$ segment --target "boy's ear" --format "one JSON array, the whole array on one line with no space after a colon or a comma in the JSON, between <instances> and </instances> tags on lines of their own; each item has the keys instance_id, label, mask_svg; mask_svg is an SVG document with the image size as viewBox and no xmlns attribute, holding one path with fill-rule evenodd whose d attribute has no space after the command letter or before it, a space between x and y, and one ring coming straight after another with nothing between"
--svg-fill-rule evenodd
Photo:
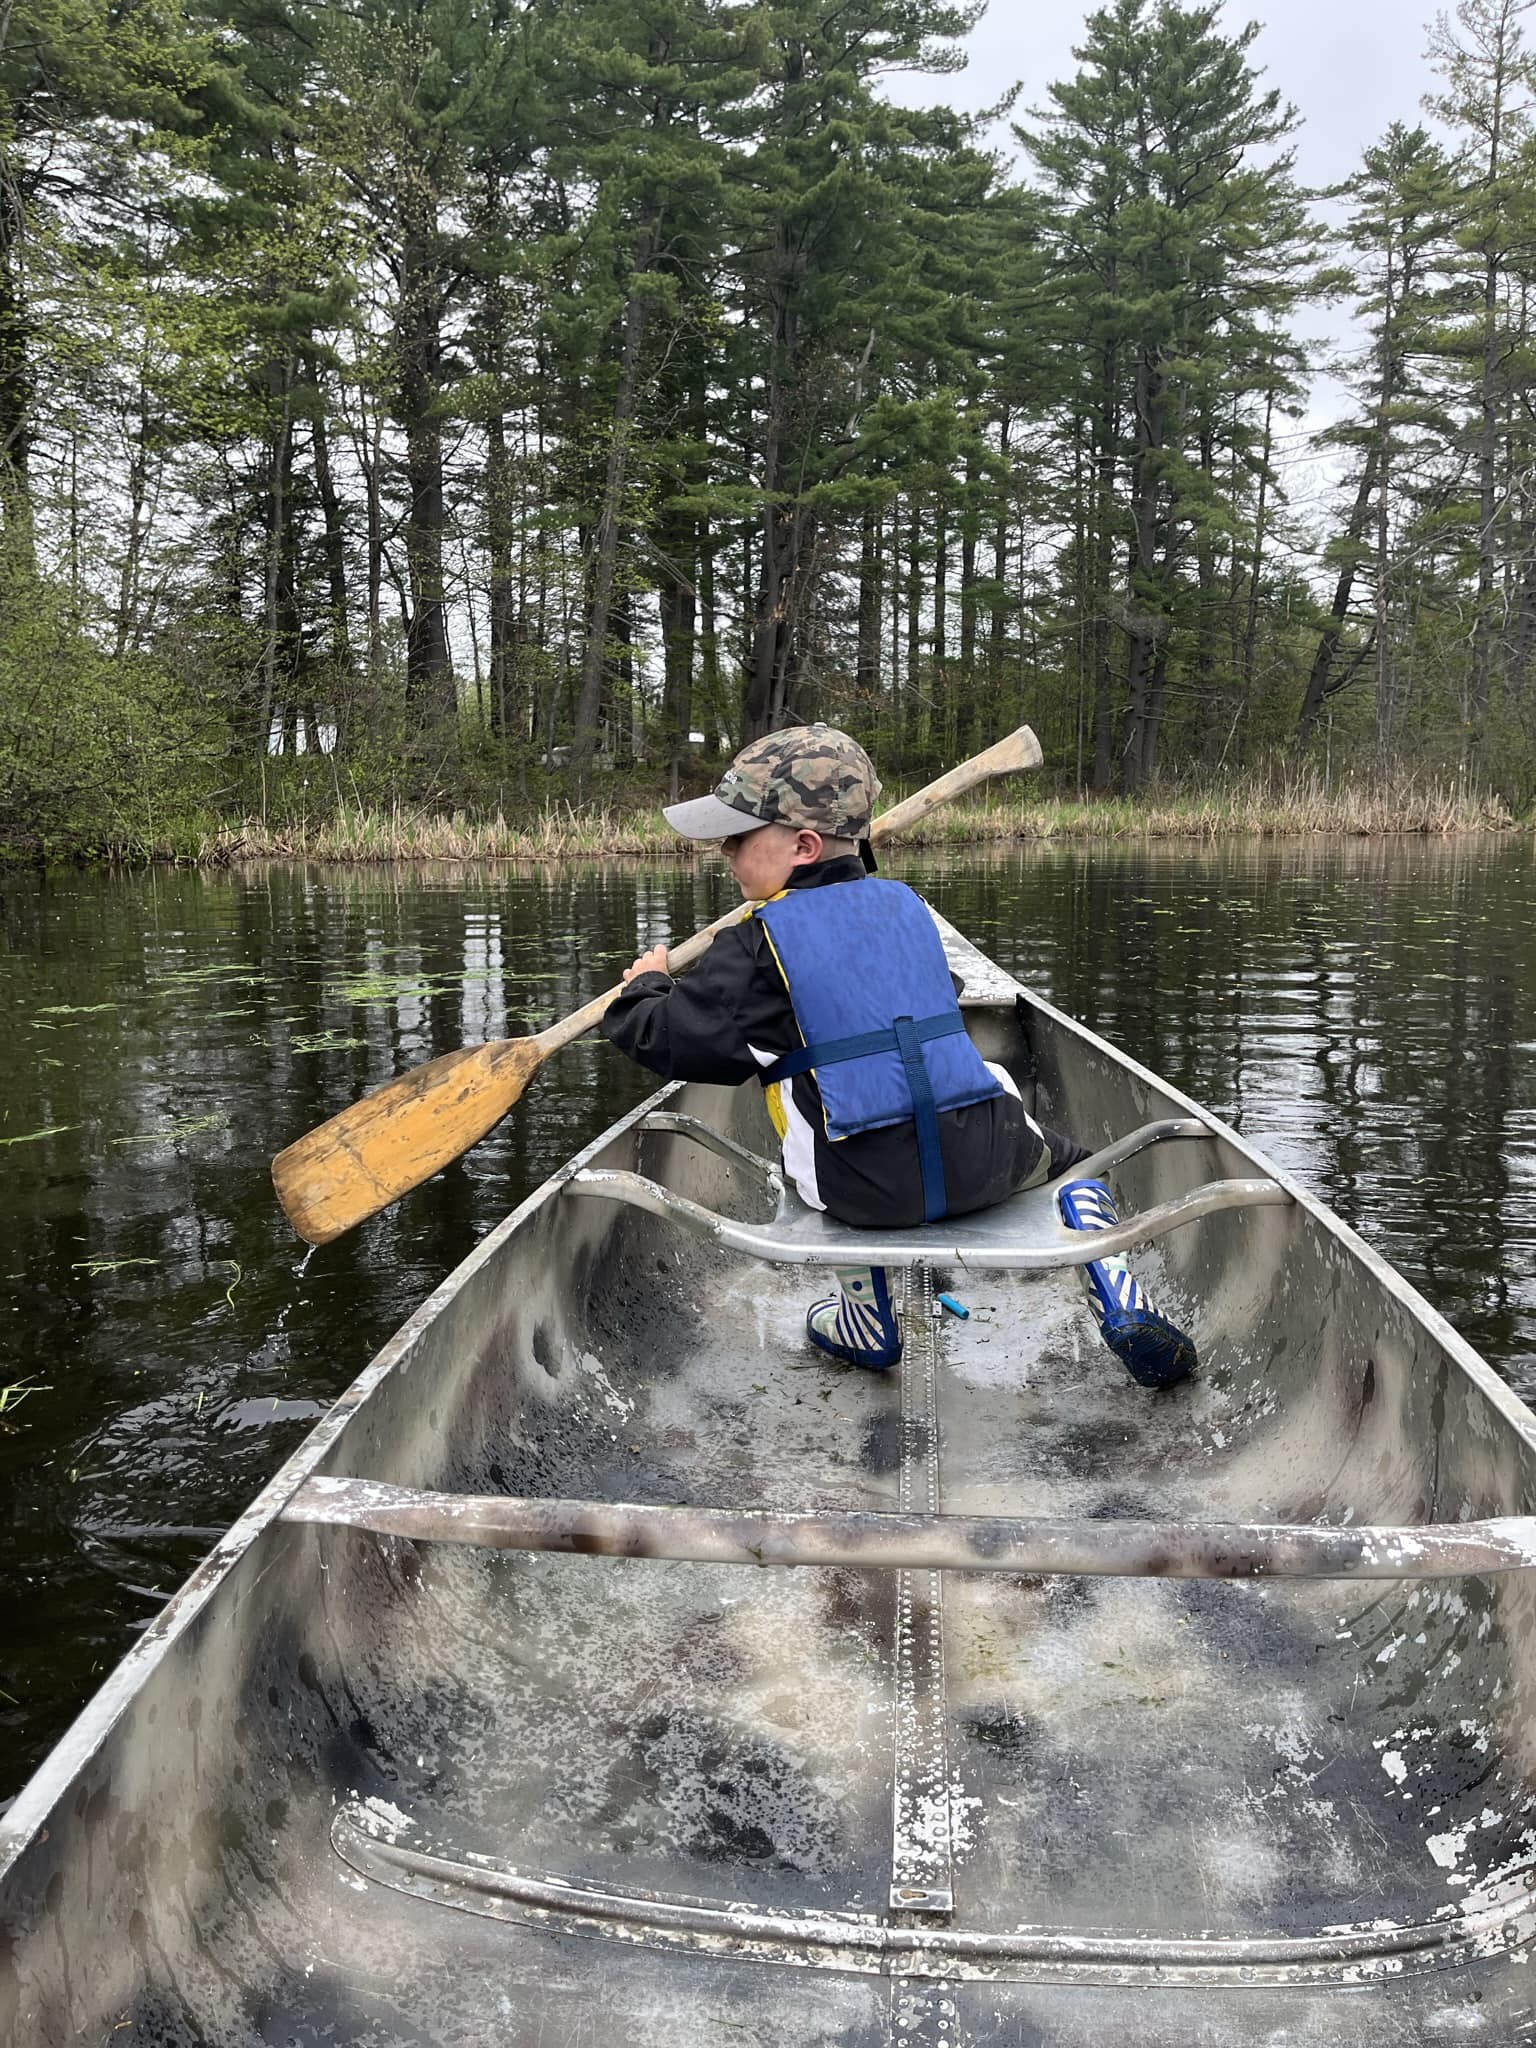
<instances>
[{"instance_id":1,"label":"boy's ear","mask_svg":"<svg viewBox=\"0 0 1536 2048\"><path fill-rule=\"evenodd\" d=\"M794 849L795 864L816 864L822 859L824 850L822 835L809 828L802 828L797 832Z\"/></svg>"}]
</instances>

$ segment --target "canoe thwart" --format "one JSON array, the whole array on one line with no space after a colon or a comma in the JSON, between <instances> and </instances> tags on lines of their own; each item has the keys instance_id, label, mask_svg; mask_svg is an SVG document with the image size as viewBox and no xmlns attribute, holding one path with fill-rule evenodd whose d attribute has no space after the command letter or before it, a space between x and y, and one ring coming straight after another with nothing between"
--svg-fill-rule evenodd
<instances>
[{"instance_id":1,"label":"canoe thwart","mask_svg":"<svg viewBox=\"0 0 1536 2048\"><path fill-rule=\"evenodd\" d=\"M1071 1170L1073 1178L1100 1178L1121 1164L1158 1143L1178 1139L1210 1139L1214 1135L1204 1123L1194 1118L1167 1118L1150 1122L1102 1148Z\"/></svg>"},{"instance_id":2,"label":"canoe thwart","mask_svg":"<svg viewBox=\"0 0 1536 2048\"><path fill-rule=\"evenodd\" d=\"M729 1161L748 1167L760 1176L776 1201L782 1195L783 1179L777 1162L751 1150L697 1117L673 1111L657 1110L648 1113L638 1122L637 1129L642 1133L670 1134L688 1138Z\"/></svg>"},{"instance_id":3,"label":"canoe thwart","mask_svg":"<svg viewBox=\"0 0 1536 2048\"><path fill-rule=\"evenodd\" d=\"M990 1209L929 1225L890 1230L853 1228L805 1205L792 1188L784 1188L771 1222L758 1224L726 1217L643 1175L625 1170L586 1168L571 1175L564 1192L628 1204L732 1250L774 1264L913 1266L925 1262L1004 1271L1046 1270L1079 1265L1143 1245L1200 1218L1224 1211L1289 1203L1293 1198L1272 1179L1252 1178L1212 1181L1143 1211L1111 1230L1088 1233L1069 1229L1062 1223L1050 1185L1023 1191ZM1161 1139L1211 1135L1193 1119L1169 1119L1126 1136L1075 1169L1077 1177L1097 1175Z\"/></svg>"},{"instance_id":4,"label":"canoe thwart","mask_svg":"<svg viewBox=\"0 0 1536 2048\"><path fill-rule=\"evenodd\" d=\"M1536 1567L1536 1516L1417 1526L1348 1526L989 1517L841 1510L786 1512L458 1494L410 1489L364 1479L314 1476L298 1489L282 1512L285 1522L355 1529L397 1538L501 1549L698 1563L1010 1574L1233 1579L1279 1577L1379 1580L1463 1577Z\"/></svg>"}]
</instances>

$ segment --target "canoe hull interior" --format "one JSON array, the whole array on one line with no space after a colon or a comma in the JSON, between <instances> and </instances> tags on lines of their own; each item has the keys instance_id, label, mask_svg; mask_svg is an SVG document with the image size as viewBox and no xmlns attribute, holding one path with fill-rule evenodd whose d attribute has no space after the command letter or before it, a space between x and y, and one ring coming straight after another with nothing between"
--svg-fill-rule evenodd
<instances>
[{"instance_id":1,"label":"canoe hull interior","mask_svg":"<svg viewBox=\"0 0 1536 2048\"><path fill-rule=\"evenodd\" d=\"M848 1508L1145 1520L1414 1523L1527 1513L1536 1497L1531 1418L1404 1285L1308 1203L1205 1218L1137 1261L1160 1297L1196 1329L1205 1363L1196 1384L1149 1397L1101 1349L1071 1275L913 1275L902 1374L839 1373L806 1352L799 1327L815 1275L751 1264L639 1214L549 1186L488 1240L399 1336L206 1562L0 1825L0 2041L7 2043L572 2042L820 2044L1281 2042L1343 2048L1526 2038L1536 1870L1535 1598L1528 1573L1448 1581L1214 1583L1177 1574L1105 1579L722 1565L504 1552L284 1522L282 1506L313 1473L452 1491L788 1511ZM998 988L968 1018L988 1056L1006 1055L1047 1116L1092 1143L1191 1106L1037 1003L1015 1012ZM638 1170L725 1214L761 1213L753 1176L674 1133L641 1133L638 1112L575 1163ZM1128 1163L1118 1184L1131 1210L1256 1164L1221 1131ZM757 1094L687 1087L667 1103L766 1150ZM934 1284L967 1302L969 1322L931 1315Z\"/></svg>"}]
</instances>

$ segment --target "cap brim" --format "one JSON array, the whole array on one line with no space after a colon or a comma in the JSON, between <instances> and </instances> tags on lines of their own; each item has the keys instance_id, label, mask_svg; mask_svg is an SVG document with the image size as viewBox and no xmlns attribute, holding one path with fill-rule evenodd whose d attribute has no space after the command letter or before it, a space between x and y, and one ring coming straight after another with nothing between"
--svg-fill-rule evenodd
<instances>
[{"instance_id":1,"label":"cap brim","mask_svg":"<svg viewBox=\"0 0 1536 2048\"><path fill-rule=\"evenodd\" d=\"M664 808L663 814L669 825L681 835L692 839L718 841L758 829L765 821L733 808L712 794Z\"/></svg>"}]
</instances>

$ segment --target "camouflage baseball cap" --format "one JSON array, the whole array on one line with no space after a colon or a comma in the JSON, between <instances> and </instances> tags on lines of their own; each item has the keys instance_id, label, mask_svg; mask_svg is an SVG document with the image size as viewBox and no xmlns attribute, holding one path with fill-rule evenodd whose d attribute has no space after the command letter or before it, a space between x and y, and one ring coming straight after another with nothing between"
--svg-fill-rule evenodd
<instances>
[{"instance_id":1,"label":"camouflage baseball cap","mask_svg":"<svg viewBox=\"0 0 1536 2048\"><path fill-rule=\"evenodd\" d=\"M867 753L850 735L822 723L779 730L747 745L734 759L712 795L667 807L663 815L682 836L708 841L729 838L771 823L811 829L830 837L862 839L868 834L873 806L881 787Z\"/></svg>"}]
</instances>

